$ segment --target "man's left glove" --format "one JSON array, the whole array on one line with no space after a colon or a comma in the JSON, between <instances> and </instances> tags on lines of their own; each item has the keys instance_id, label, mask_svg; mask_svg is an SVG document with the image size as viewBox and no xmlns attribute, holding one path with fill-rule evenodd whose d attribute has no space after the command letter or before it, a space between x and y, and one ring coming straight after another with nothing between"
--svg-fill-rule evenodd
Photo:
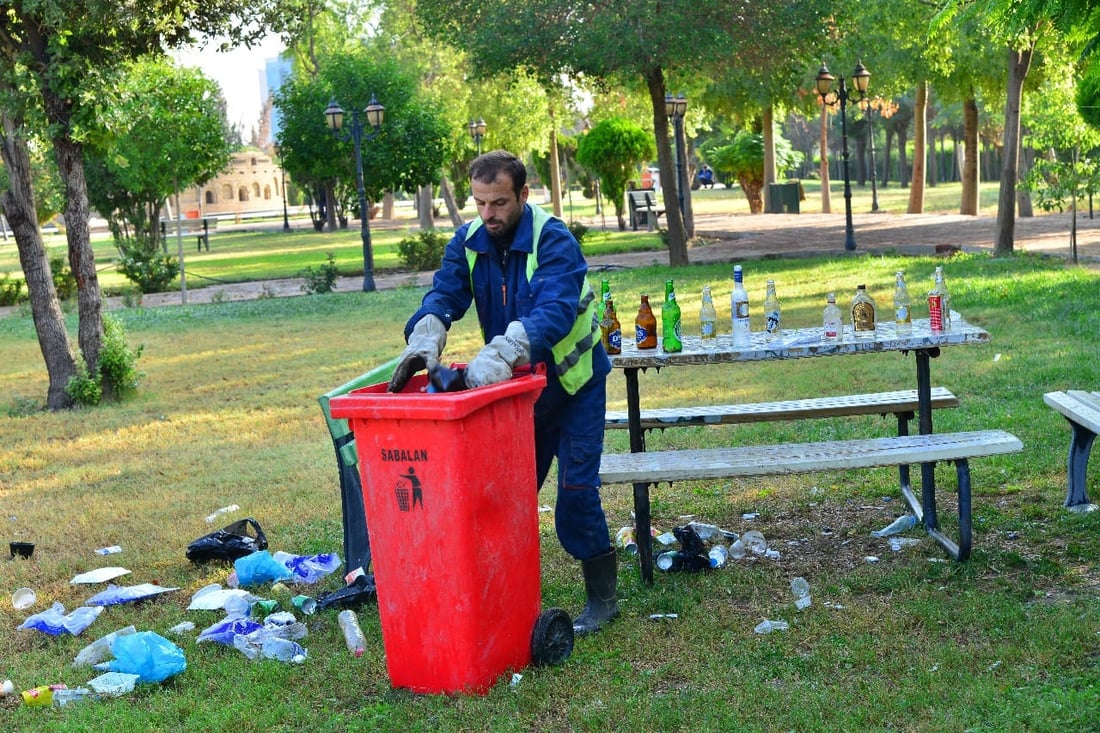
<instances>
[{"instance_id":1,"label":"man's left glove","mask_svg":"<svg viewBox=\"0 0 1100 733\"><path fill-rule=\"evenodd\" d=\"M508 326L504 334L493 338L466 367L466 384L471 388L490 385L511 379L514 367L523 366L530 363L530 344L525 329L520 321L512 321Z\"/></svg>"}]
</instances>

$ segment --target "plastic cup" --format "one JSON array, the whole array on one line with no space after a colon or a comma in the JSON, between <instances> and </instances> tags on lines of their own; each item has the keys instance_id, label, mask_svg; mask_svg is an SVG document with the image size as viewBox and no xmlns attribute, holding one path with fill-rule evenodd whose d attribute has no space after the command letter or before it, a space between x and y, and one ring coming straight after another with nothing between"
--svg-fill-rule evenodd
<instances>
[{"instance_id":1,"label":"plastic cup","mask_svg":"<svg viewBox=\"0 0 1100 733\"><path fill-rule=\"evenodd\" d=\"M317 603L313 598L306 595L297 595L292 597L291 601L294 608L306 615L313 615L316 609Z\"/></svg>"},{"instance_id":2,"label":"plastic cup","mask_svg":"<svg viewBox=\"0 0 1100 733\"><path fill-rule=\"evenodd\" d=\"M14 692L14 686L12 680L5 680L2 682L0 682L0 697L6 697L11 696Z\"/></svg>"},{"instance_id":3,"label":"plastic cup","mask_svg":"<svg viewBox=\"0 0 1100 733\"><path fill-rule=\"evenodd\" d=\"M12 593L12 604L14 609L19 610L24 610L33 606L37 600L35 592L29 588L20 588Z\"/></svg>"}]
</instances>

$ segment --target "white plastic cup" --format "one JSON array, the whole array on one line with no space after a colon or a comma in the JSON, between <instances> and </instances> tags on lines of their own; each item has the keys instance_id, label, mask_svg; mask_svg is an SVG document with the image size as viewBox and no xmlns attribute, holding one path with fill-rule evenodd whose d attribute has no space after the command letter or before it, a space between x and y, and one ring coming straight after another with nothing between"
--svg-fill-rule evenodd
<instances>
[{"instance_id":1,"label":"white plastic cup","mask_svg":"<svg viewBox=\"0 0 1100 733\"><path fill-rule=\"evenodd\" d=\"M0 697L7 697L13 695L15 690L12 680L5 680L2 682L0 682Z\"/></svg>"},{"instance_id":2,"label":"white plastic cup","mask_svg":"<svg viewBox=\"0 0 1100 733\"><path fill-rule=\"evenodd\" d=\"M35 592L29 588L20 588L12 593L12 605L15 610L24 610L31 607L36 604L37 598Z\"/></svg>"}]
</instances>

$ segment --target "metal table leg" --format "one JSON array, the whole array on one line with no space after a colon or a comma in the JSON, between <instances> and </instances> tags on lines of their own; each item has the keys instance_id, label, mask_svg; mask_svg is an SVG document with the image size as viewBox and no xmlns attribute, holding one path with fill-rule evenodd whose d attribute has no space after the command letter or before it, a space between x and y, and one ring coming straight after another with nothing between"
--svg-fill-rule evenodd
<instances>
[{"instance_id":1,"label":"metal table leg","mask_svg":"<svg viewBox=\"0 0 1100 733\"><path fill-rule=\"evenodd\" d=\"M653 568L649 484L644 482L633 483L633 491L636 538L642 580L649 585L653 583ZM645 452L644 433L640 424L640 402L638 368L625 368L628 423L631 453Z\"/></svg>"}]
</instances>

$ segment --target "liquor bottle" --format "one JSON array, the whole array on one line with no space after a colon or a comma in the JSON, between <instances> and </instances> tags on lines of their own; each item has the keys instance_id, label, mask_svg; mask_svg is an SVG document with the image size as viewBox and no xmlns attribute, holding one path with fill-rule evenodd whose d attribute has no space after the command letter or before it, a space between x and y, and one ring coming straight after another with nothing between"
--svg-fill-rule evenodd
<instances>
[{"instance_id":1,"label":"liquor bottle","mask_svg":"<svg viewBox=\"0 0 1100 733\"><path fill-rule=\"evenodd\" d=\"M656 319L652 311L647 294L642 294L640 306L635 322L636 348L641 349L654 349L657 345L657 328Z\"/></svg>"},{"instance_id":2,"label":"liquor bottle","mask_svg":"<svg viewBox=\"0 0 1100 733\"><path fill-rule=\"evenodd\" d=\"M766 282L766 294L764 304L766 322L765 327L766 339L770 341L774 339L780 335L781 326L780 311L780 304L776 292L774 280L768 279Z\"/></svg>"},{"instance_id":3,"label":"liquor bottle","mask_svg":"<svg viewBox=\"0 0 1100 733\"><path fill-rule=\"evenodd\" d=\"M836 303L835 293L827 293L827 303L823 315L823 340L828 341L839 341L841 337L843 329L841 312Z\"/></svg>"},{"instance_id":4,"label":"liquor bottle","mask_svg":"<svg viewBox=\"0 0 1100 733\"><path fill-rule=\"evenodd\" d=\"M893 302L894 306L896 334L901 335L908 335L912 332L911 313L911 299L904 278L904 271L896 271L896 284Z\"/></svg>"},{"instance_id":5,"label":"liquor bottle","mask_svg":"<svg viewBox=\"0 0 1100 733\"><path fill-rule=\"evenodd\" d=\"M750 345L750 321L748 296L743 284L743 271L741 265L735 265L734 270L734 288L731 297L731 311L733 338L733 347L745 347Z\"/></svg>"},{"instance_id":6,"label":"liquor bottle","mask_svg":"<svg viewBox=\"0 0 1100 733\"><path fill-rule=\"evenodd\" d=\"M717 316L709 285L704 285L702 293L702 303L700 313L700 332L702 345L705 350L714 350L717 346Z\"/></svg>"},{"instance_id":7,"label":"liquor bottle","mask_svg":"<svg viewBox=\"0 0 1100 733\"><path fill-rule=\"evenodd\" d=\"M601 294L600 299L597 305L597 310L598 322L603 323L604 313L607 301L611 299L610 285L608 280L605 279L601 281Z\"/></svg>"},{"instance_id":8,"label":"liquor bottle","mask_svg":"<svg viewBox=\"0 0 1100 733\"><path fill-rule=\"evenodd\" d=\"M601 322L601 338L607 354L612 355L621 354L621 326L614 308L613 300L607 299L603 319Z\"/></svg>"},{"instance_id":9,"label":"liquor bottle","mask_svg":"<svg viewBox=\"0 0 1100 733\"><path fill-rule=\"evenodd\" d=\"M935 290L939 293L942 298L942 323L944 332L951 330L951 299L945 281L945 277L942 266L937 266L934 274Z\"/></svg>"},{"instance_id":10,"label":"liquor bottle","mask_svg":"<svg viewBox=\"0 0 1100 733\"><path fill-rule=\"evenodd\" d=\"M851 302L851 320L853 328L853 335L857 338L874 338L876 325L876 307L874 301L867 293L865 284L857 285L857 291Z\"/></svg>"},{"instance_id":11,"label":"liquor bottle","mask_svg":"<svg viewBox=\"0 0 1100 733\"><path fill-rule=\"evenodd\" d=\"M681 327L681 309L676 301L673 280L668 279L665 286L665 300L662 306L661 314L662 318L662 346L665 353L680 353L683 349Z\"/></svg>"}]
</instances>

